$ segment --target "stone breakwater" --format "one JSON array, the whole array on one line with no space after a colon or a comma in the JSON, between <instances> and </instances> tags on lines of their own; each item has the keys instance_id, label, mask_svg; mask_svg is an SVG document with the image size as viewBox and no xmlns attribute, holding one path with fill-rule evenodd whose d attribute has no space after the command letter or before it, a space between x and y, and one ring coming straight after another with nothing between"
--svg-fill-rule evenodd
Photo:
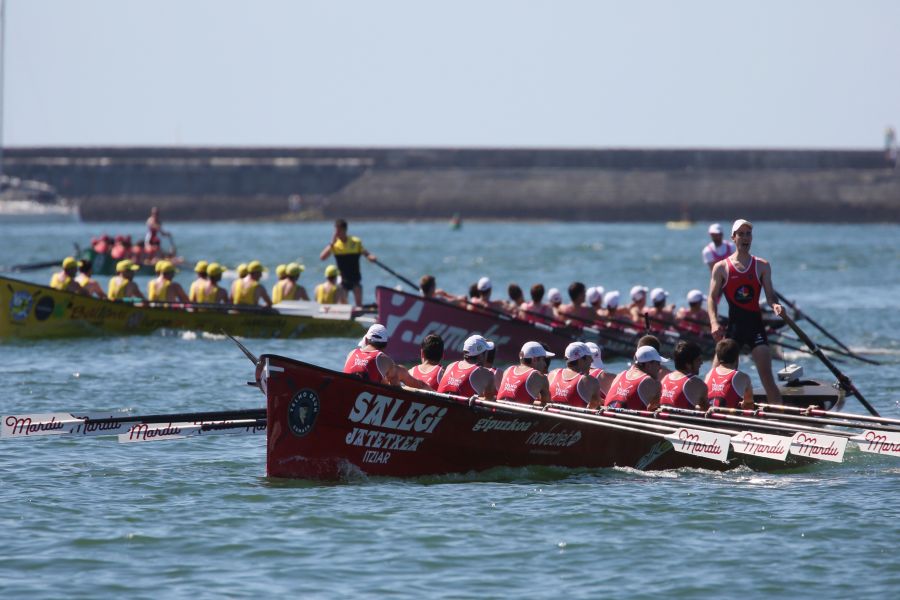
<instances>
[{"instance_id":1,"label":"stone breakwater","mask_svg":"<svg viewBox=\"0 0 900 600\"><path fill-rule=\"evenodd\" d=\"M3 167L11 175L49 182L64 196L80 202L84 220L132 220L145 218L150 206L161 206L166 220L220 220L258 218L300 218L445 219L457 212L467 219L579 220L616 221L716 220L739 213L751 219L838 222L900 222L900 170L893 168L881 151L719 150L424 149L342 148L82 148L40 147L7 149Z\"/></svg>"}]
</instances>

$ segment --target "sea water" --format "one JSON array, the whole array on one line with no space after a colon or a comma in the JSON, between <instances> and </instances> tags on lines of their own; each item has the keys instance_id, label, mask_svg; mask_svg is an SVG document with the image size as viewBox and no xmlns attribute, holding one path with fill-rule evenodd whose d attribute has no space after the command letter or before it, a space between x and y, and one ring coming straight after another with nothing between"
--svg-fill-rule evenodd
<instances>
[{"instance_id":1,"label":"sea water","mask_svg":"<svg viewBox=\"0 0 900 600\"><path fill-rule=\"evenodd\" d=\"M300 597L815 597L894 596L899 588L900 461L849 450L843 464L822 463L783 474L689 470L645 473L629 469L576 470L537 468L412 479L359 479L338 484L266 479L264 436L223 436L141 444L117 444L114 438L5 440L0 445L0 594L3 598ZM457 232L440 223L351 223L351 229L381 261L412 280L431 272L442 288L460 295L483 274L492 277L496 296L504 296L508 282L565 289L574 279L627 293L634 284L664 287L679 306L690 288L708 289L708 269L699 259L707 224L672 231L659 224L467 223ZM263 396L245 383L253 378L253 367L230 341L205 334L163 332L148 336L0 343L0 414L125 409L143 413L263 407ZM775 286L851 348L883 363L882 367L847 361L839 364L881 414L899 418L900 365L900 226L756 224L753 252L772 261ZM297 259L308 267L299 281L311 292L325 266L317 257L331 237L331 224L169 224L180 253L192 260L216 260L230 266L258 258L269 267ZM0 227L0 265L60 259L98 233L143 235L139 223ZM251 351L281 354L339 369L353 339L280 340L247 339ZM374 286L400 283L375 265L363 264L365 299L372 302ZM816 360L797 354L808 375L834 380ZM19 276L46 284L50 269ZM191 280L190 263L176 277L186 288ZM863 411L849 398L846 410Z\"/></svg>"}]
</instances>

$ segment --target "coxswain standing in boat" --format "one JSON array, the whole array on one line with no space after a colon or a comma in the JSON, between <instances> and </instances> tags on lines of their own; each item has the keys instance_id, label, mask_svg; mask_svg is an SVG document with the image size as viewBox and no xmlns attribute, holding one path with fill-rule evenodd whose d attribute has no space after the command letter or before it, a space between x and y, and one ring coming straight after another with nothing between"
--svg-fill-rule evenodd
<instances>
[{"instance_id":1,"label":"coxswain standing in boat","mask_svg":"<svg viewBox=\"0 0 900 600\"><path fill-rule=\"evenodd\" d=\"M693 342L681 340L676 344L673 354L675 370L665 376L661 382L660 405L688 409L704 410L708 409L707 390L707 384L698 376L702 362L702 354L700 346Z\"/></svg>"},{"instance_id":2,"label":"coxswain standing in boat","mask_svg":"<svg viewBox=\"0 0 900 600\"><path fill-rule=\"evenodd\" d=\"M273 286L272 303L277 304L283 301L296 300L301 300L308 301L309 297L304 287L297 283L298 280L305 267L297 263L292 262L285 266L284 272L286 276Z\"/></svg>"},{"instance_id":3,"label":"coxswain standing in boat","mask_svg":"<svg viewBox=\"0 0 900 600\"><path fill-rule=\"evenodd\" d=\"M685 332L695 336L699 336L709 329L709 317L707 312L702 306L704 295L700 290L695 289L688 292L686 299L688 303L688 307L682 307L678 312L676 318L676 327Z\"/></svg>"},{"instance_id":4,"label":"coxswain standing in boat","mask_svg":"<svg viewBox=\"0 0 900 600\"><path fill-rule=\"evenodd\" d=\"M528 404L541 404L549 402L550 398L549 383L547 377L541 373L546 369L550 359L555 355L546 351L540 343L533 341L529 341L524 344L519 352L520 364L508 367L504 373L497 395L497 399Z\"/></svg>"},{"instance_id":5,"label":"coxswain standing in boat","mask_svg":"<svg viewBox=\"0 0 900 600\"><path fill-rule=\"evenodd\" d=\"M314 290L314 297L316 302L320 304L346 304L346 295L343 289L338 285L337 280L339 273L338 268L334 265L328 265L324 270L325 281L317 285Z\"/></svg>"},{"instance_id":6,"label":"coxswain standing in boat","mask_svg":"<svg viewBox=\"0 0 900 600\"><path fill-rule=\"evenodd\" d=\"M146 221L147 231L144 241L144 254L151 259L160 255L160 250L161 244L160 235L169 235L169 232L163 230L158 207L152 207L150 215Z\"/></svg>"},{"instance_id":7,"label":"coxswain standing in boat","mask_svg":"<svg viewBox=\"0 0 900 600\"><path fill-rule=\"evenodd\" d=\"M181 285L173 280L175 274L177 270L172 262L163 259L159 268L160 273L157 277L149 282L147 298L150 302L186 303L190 302L188 296L184 291Z\"/></svg>"},{"instance_id":8,"label":"coxswain standing in boat","mask_svg":"<svg viewBox=\"0 0 900 600\"><path fill-rule=\"evenodd\" d=\"M414 378L424 383L432 390L437 390L443 371L441 363L444 351L444 342L440 335L432 333L425 336L421 343L420 355L421 363L409 369L409 374Z\"/></svg>"},{"instance_id":9,"label":"coxswain standing in boat","mask_svg":"<svg viewBox=\"0 0 900 600\"><path fill-rule=\"evenodd\" d=\"M590 375L591 365L593 357L591 349L583 342L573 342L566 347L565 352L566 366L551 371L548 376L551 402L582 408L587 407L593 409L599 406L602 398L599 381Z\"/></svg>"},{"instance_id":10,"label":"coxswain standing in boat","mask_svg":"<svg viewBox=\"0 0 900 600\"><path fill-rule=\"evenodd\" d=\"M753 224L740 218L732 226L732 238L737 248L734 254L715 264L712 270L707 309L713 338L717 341L727 338L735 340L740 347L748 346L769 403L780 405L782 398L772 372L770 351L760 308L760 292L764 289L768 301L777 316L781 316L783 309L777 302L771 278L771 266L767 261L750 254ZM729 309L727 331L719 324L717 312L720 297L724 293Z\"/></svg>"},{"instance_id":11,"label":"coxswain standing in boat","mask_svg":"<svg viewBox=\"0 0 900 600\"><path fill-rule=\"evenodd\" d=\"M586 293L586 287L584 283L576 281L571 284L568 288L571 303L560 306L557 312L558 316L564 319L571 319L575 322L571 324L577 327L584 327L582 321L588 321L593 322L596 318L595 310L588 305L585 305Z\"/></svg>"},{"instance_id":12,"label":"coxswain standing in boat","mask_svg":"<svg viewBox=\"0 0 900 600\"><path fill-rule=\"evenodd\" d=\"M449 364L442 375L437 390L438 392L468 397L476 395L489 399L495 398L496 392L494 374L484 366L488 352L494 348L493 344L480 335L473 335L466 339L463 345L463 359Z\"/></svg>"},{"instance_id":13,"label":"coxswain standing in boat","mask_svg":"<svg viewBox=\"0 0 900 600\"><path fill-rule=\"evenodd\" d=\"M749 375L738 370L738 365L740 353L740 346L734 339L723 339L716 344L716 363L707 375L706 380L707 394L710 406L733 408L753 409L754 405L752 385Z\"/></svg>"},{"instance_id":14,"label":"coxswain standing in boat","mask_svg":"<svg viewBox=\"0 0 900 600\"><path fill-rule=\"evenodd\" d=\"M92 278L92 261L88 260L81 260L77 263L79 272L76 278L77 282L87 294L101 299L105 299L106 295L99 283Z\"/></svg>"},{"instance_id":15,"label":"coxswain standing in boat","mask_svg":"<svg viewBox=\"0 0 900 600\"><path fill-rule=\"evenodd\" d=\"M723 229L719 223L714 223L709 226L708 230L711 240L702 250L702 259L712 271L715 264L733 254L736 250L735 244L731 241L723 240Z\"/></svg>"},{"instance_id":16,"label":"coxswain standing in boat","mask_svg":"<svg viewBox=\"0 0 900 600\"><path fill-rule=\"evenodd\" d=\"M600 392L604 400L612 383L615 378L615 375L606 371L602 358L602 348L597 344L593 342L587 342L586 344L592 353L592 360L589 374L596 379L597 379L600 385Z\"/></svg>"},{"instance_id":17,"label":"coxswain standing in boat","mask_svg":"<svg viewBox=\"0 0 900 600\"><path fill-rule=\"evenodd\" d=\"M53 274L50 281L50 288L73 293L88 294L76 280L76 276L78 269L78 263L75 258L70 256L65 258L61 264L62 270Z\"/></svg>"},{"instance_id":18,"label":"coxswain standing in boat","mask_svg":"<svg viewBox=\"0 0 900 600\"><path fill-rule=\"evenodd\" d=\"M200 297L201 293L200 290L206 288L208 283L208 262L204 260L201 260L196 263L194 270L196 278L191 284L188 295L190 302L195 303L201 302Z\"/></svg>"},{"instance_id":19,"label":"coxswain standing in boat","mask_svg":"<svg viewBox=\"0 0 900 600\"><path fill-rule=\"evenodd\" d=\"M656 349L651 346L639 346L635 354L633 365L628 369L618 374L612 383L604 403L605 407L616 408L623 408L633 410L656 410L659 404L661 385L657 379L662 362L668 362L669 359L661 357Z\"/></svg>"},{"instance_id":20,"label":"coxswain standing in boat","mask_svg":"<svg viewBox=\"0 0 900 600\"><path fill-rule=\"evenodd\" d=\"M259 283L264 270L263 266L259 261L253 260L247 266L247 275L241 280L240 287L240 292L238 296L235 300L235 304L242 305L258 306L261 301L267 307L272 307L272 302L264 286Z\"/></svg>"},{"instance_id":21,"label":"coxswain standing in boat","mask_svg":"<svg viewBox=\"0 0 900 600\"><path fill-rule=\"evenodd\" d=\"M125 259L118 262L116 266L116 275L109 280L107 299L114 301L120 301L126 298L138 298L143 302L145 299L137 284L133 281L135 272L141 268L129 259Z\"/></svg>"},{"instance_id":22,"label":"coxswain standing in boat","mask_svg":"<svg viewBox=\"0 0 900 600\"><path fill-rule=\"evenodd\" d=\"M199 303L214 304L218 304L222 303L227 304L229 300L227 291L218 284L225 270L220 264L213 262L208 265L206 270L207 276L206 284L198 289L198 293L197 300L192 300Z\"/></svg>"},{"instance_id":23,"label":"coxswain standing in boat","mask_svg":"<svg viewBox=\"0 0 900 600\"><path fill-rule=\"evenodd\" d=\"M341 278L341 286L348 292L353 292L355 306L362 306L362 293L360 263L360 255L364 256L371 262L375 262L377 257L364 248L360 238L347 235L348 223L343 219L335 220L333 238L320 254L320 259L324 261L333 253Z\"/></svg>"},{"instance_id":24,"label":"coxswain standing in boat","mask_svg":"<svg viewBox=\"0 0 900 600\"><path fill-rule=\"evenodd\" d=\"M384 326L376 323L369 328L360 345L349 353L344 366L343 372L349 374L356 375L367 381L392 385L398 385L403 384L416 389L430 389L428 385L412 377L407 370L399 367L393 361L384 351L388 342L388 333Z\"/></svg>"}]
</instances>

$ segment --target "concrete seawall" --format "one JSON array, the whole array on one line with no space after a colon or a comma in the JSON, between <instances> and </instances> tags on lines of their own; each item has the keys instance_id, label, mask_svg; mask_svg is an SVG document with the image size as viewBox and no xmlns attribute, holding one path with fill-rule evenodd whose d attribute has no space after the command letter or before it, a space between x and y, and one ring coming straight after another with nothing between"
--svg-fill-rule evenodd
<instances>
[{"instance_id":1,"label":"concrete seawall","mask_svg":"<svg viewBox=\"0 0 900 600\"><path fill-rule=\"evenodd\" d=\"M144 219L151 205L161 206L166 220L274 218L446 218L457 212L468 218L508 219L635 220L659 221L686 218L701 220L728 218L738 213L748 218L843 222L900 222L900 175L879 151L695 150L622 150L299 148L8 148L3 165L8 174L52 183L64 196L80 202L85 220Z\"/></svg>"}]
</instances>

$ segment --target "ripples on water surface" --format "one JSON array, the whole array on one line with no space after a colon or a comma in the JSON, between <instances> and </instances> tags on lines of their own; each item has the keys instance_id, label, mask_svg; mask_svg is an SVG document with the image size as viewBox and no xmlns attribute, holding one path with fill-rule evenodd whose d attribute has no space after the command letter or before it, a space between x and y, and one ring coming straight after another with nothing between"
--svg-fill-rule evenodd
<instances>
[{"instance_id":1,"label":"ripples on water surface","mask_svg":"<svg viewBox=\"0 0 900 600\"><path fill-rule=\"evenodd\" d=\"M267 480L264 476L264 439L254 435L119 446L112 438L14 441L0 444L0 529L0 591L6 597L264 596L279 593L326 597L368 595L463 597L735 596L892 596L900 584L900 566L896 558L900 513L894 500L900 485L900 462L849 451L844 465L821 464L786 474L735 472L524 469L410 480L359 480L338 484ZM459 293L482 274L491 275L499 292L510 281L564 288L574 278L626 292L633 284L662 285L680 300L690 287L706 288L707 270L698 260L706 226L671 232L659 225L469 224L453 233L442 224L351 223L351 229L387 264L414 279L425 271L437 274L440 287ZM249 363L230 343L203 335L163 334L145 337L0 344L3 412L128 408L144 413L261 406L263 397L243 383L253 377ZM881 413L900 418L896 395L900 387L897 300L900 296L900 227L757 224L754 252L773 260L776 285L850 346L870 351L886 366L842 365ZM322 270L316 256L330 237L329 224L177 225L172 226L180 249L189 259L217 259L231 265L256 257L270 266L300 257L309 267L301 280L310 290ZM61 256L96 233L141 232L138 224L106 225L0 228L0 264L35 262ZM326 340L247 340L252 351L285 354L337 369L350 341ZM363 266L368 296L376 283L396 284L371 266ZM826 379L824 368L803 360L807 373ZM45 283L49 272L30 276Z\"/></svg>"}]
</instances>

